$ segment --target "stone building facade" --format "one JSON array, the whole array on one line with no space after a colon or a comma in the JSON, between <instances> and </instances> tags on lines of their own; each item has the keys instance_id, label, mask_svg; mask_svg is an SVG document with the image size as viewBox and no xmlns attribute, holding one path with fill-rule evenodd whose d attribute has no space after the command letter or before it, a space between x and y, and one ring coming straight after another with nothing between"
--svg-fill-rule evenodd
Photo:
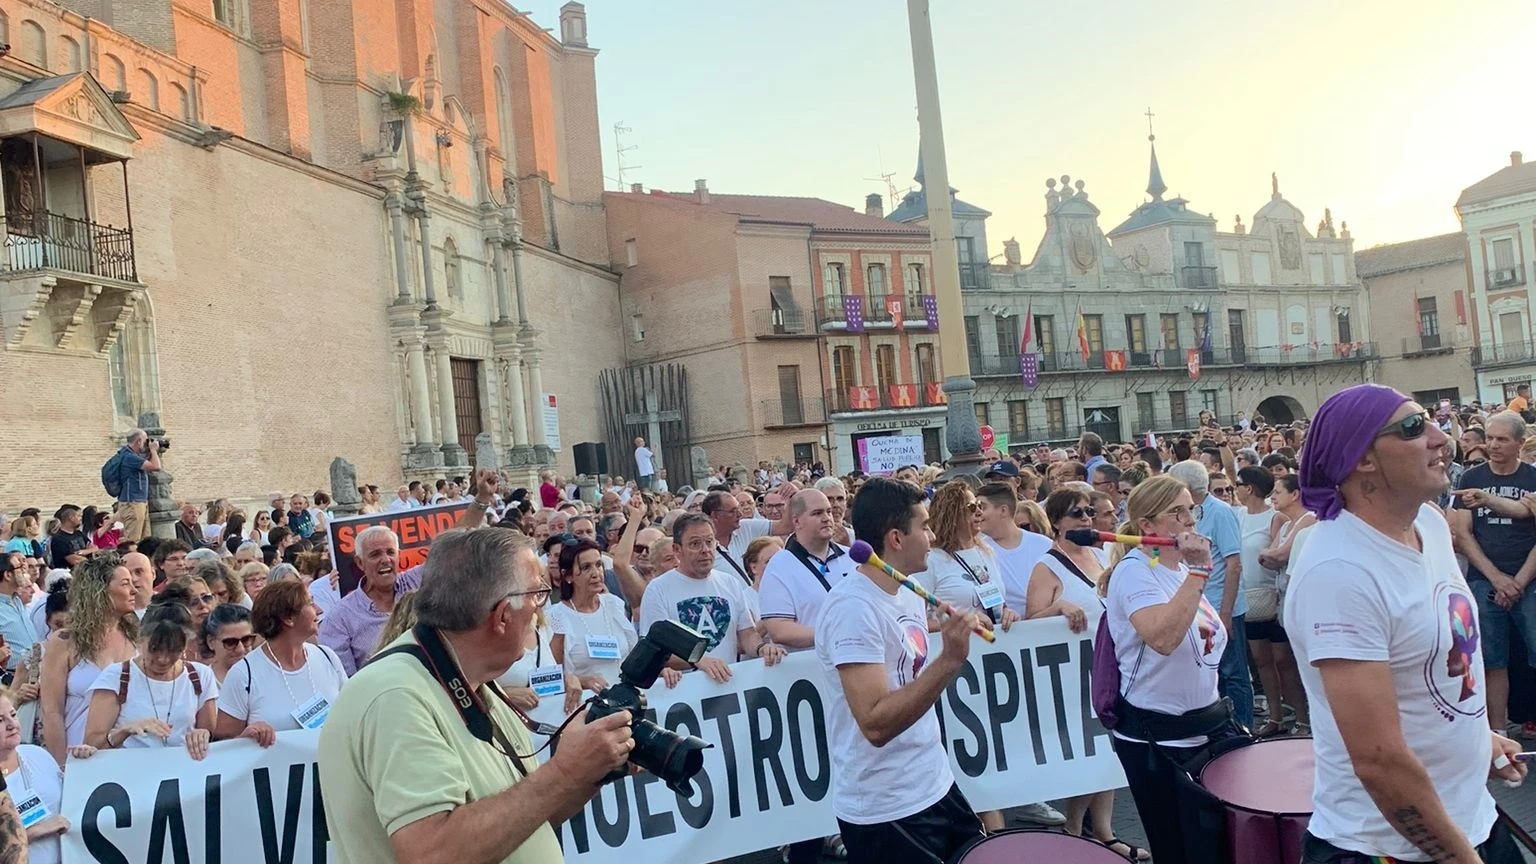
<instances>
[{"instance_id":1,"label":"stone building facade","mask_svg":"<svg viewBox=\"0 0 1536 864\"><path fill-rule=\"evenodd\" d=\"M0 61L0 187L4 191L6 259L0 261L0 397L27 410L0 430L0 444L23 456L0 480L0 505L100 500L92 468L145 413L159 415L175 444L169 458L179 497L201 498L322 487L333 455L356 462L360 480L385 484L467 471L480 432L524 478L542 464L571 470L570 450L553 444L598 436L597 371L621 361L620 325L616 275L609 268L595 90L595 50L587 44L585 10L576 2L562 7L558 36L497 0L307 1L303 0L0 0L0 40L12 48Z\"/></svg>"},{"instance_id":2,"label":"stone building facade","mask_svg":"<svg viewBox=\"0 0 1536 864\"><path fill-rule=\"evenodd\" d=\"M1379 381L1412 395L1427 407L1445 398L1458 405L1476 398L1471 361L1473 342L1466 295L1468 283L1466 234L1454 233L1366 249L1355 253L1356 268L1371 301L1372 323L1384 363L1380 366Z\"/></svg>"},{"instance_id":3,"label":"stone building facade","mask_svg":"<svg viewBox=\"0 0 1536 864\"><path fill-rule=\"evenodd\" d=\"M1024 265L1017 241L1005 242L1004 264L992 267L987 288L964 292L967 346L977 390L977 418L1014 446L1072 439L1089 429L1114 442L1193 427L1202 409L1229 423L1239 413L1284 422L1306 418L1338 388L1372 378L1376 360L1365 293L1354 271L1348 229L1335 230L1330 213L1310 232L1299 209L1284 199L1274 179L1271 197L1246 229L1239 216L1233 231L1219 231L1214 219L1190 209L1185 199L1169 199L1153 150L1147 200L1116 228L1104 234L1084 182L1066 176L1046 182L1046 230L1032 261ZM1037 384L1026 387L1020 365L1021 345L1038 356Z\"/></svg>"},{"instance_id":4,"label":"stone building facade","mask_svg":"<svg viewBox=\"0 0 1536 864\"><path fill-rule=\"evenodd\" d=\"M1536 251L1536 163L1524 163L1521 152L1513 152L1508 166L1464 189L1454 206L1463 226L1467 251L1466 272L1474 341L1470 354L1476 382L1476 398L1486 403L1503 403L1514 397L1518 385L1536 383L1536 343L1531 330L1536 311L1531 297L1532 264Z\"/></svg>"},{"instance_id":5,"label":"stone building facade","mask_svg":"<svg viewBox=\"0 0 1536 864\"><path fill-rule=\"evenodd\" d=\"M858 440L914 428L938 452L944 409L922 385L938 381L936 338L924 309L931 263L927 230L894 224L880 217L880 202L869 202L867 213L816 198L718 194L701 179L692 193L633 190L605 195L612 259L621 276L622 312L627 319L626 360L629 364L680 363L688 370L693 408L691 438L715 465L779 460L821 462L831 471L857 468Z\"/></svg>"}]
</instances>

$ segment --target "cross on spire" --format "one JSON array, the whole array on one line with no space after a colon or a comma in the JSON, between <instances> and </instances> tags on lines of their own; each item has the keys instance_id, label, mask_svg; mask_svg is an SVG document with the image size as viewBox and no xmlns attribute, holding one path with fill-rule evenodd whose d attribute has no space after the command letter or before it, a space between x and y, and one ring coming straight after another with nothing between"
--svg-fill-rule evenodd
<instances>
[{"instance_id":1,"label":"cross on spire","mask_svg":"<svg viewBox=\"0 0 1536 864\"><path fill-rule=\"evenodd\" d=\"M1161 201L1163 194L1168 190L1162 178L1155 150L1155 135L1152 131L1152 122L1154 115L1149 106L1145 114L1148 120L1149 130L1148 140L1151 150L1149 180L1147 191L1154 201Z\"/></svg>"},{"instance_id":2,"label":"cross on spire","mask_svg":"<svg viewBox=\"0 0 1536 864\"><path fill-rule=\"evenodd\" d=\"M1149 141L1155 141L1155 136L1153 133L1153 119L1155 115L1149 106L1145 114L1148 120L1149 134Z\"/></svg>"}]
</instances>

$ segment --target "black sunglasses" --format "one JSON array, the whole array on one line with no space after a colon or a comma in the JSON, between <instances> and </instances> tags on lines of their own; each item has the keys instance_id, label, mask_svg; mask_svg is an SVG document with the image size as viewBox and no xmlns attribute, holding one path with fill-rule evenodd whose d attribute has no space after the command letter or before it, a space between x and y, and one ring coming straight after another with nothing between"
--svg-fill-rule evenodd
<instances>
[{"instance_id":1,"label":"black sunglasses","mask_svg":"<svg viewBox=\"0 0 1536 864\"><path fill-rule=\"evenodd\" d=\"M1394 433L1404 440L1412 440L1422 436L1432 421L1428 410L1405 417L1399 421L1387 425L1377 432L1376 437L1379 438Z\"/></svg>"},{"instance_id":2,"label":"black sunglasses","mask_svg":"<svg viewBox=\"0 0 1536 864\"><path fill-rule=\"evenodd\" d=\"M248 651L255 645L257 637L254 635L247 635L245 636L226 637L219 639L226 650L234 650L235 648L243 646Z\"/></svg>"},{"instance_id":3,"label":"black sunglasses","mask_svg":"<svg viewBox=\"0 0 1536 864\"><path fill-rule=\"evenodd\" d=\"M1068 516L1074 518L1096 518L1097 514L1097 508L1090 506L1077 506L1066 512Z\"/></svg>"}]
</instances>

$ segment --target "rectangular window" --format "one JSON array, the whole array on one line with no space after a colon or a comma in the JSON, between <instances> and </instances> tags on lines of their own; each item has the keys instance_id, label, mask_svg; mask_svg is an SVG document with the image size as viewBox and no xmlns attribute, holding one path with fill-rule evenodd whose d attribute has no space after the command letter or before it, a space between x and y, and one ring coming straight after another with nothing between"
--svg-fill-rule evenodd
<instances>
[{"instance_id":1,"label":"rectangular window","mask_svg":"<svg viewBox=\"0 0 1536 864\"><path fill-rule=\"evenodd\" d=\"M1065 412L1065 398L1049 398L1045 400L1047 424L1049 428L1049 435L1053 438L1062 438L1066 435Z\"/></svg>"},{"instance_id":2,"label":"rectangular window","mask_svg":"<svg viewBox=\"0 0 1536 864\"><path fill-rule=\"evenodd\" d=\"M1218 415L1218 391L1213 389L1200 390L1202 410L1211 412L1213 416Z\"/></svg>"},{"instance_id":3,"label":"rectangular window","mask_svg":"<svg viewBox=\"0 0 1536 864\"><path fill-rule=\"evenodd\" d=\"M979 426L990 426L990 403L977 401L974 405L976 419Z\"/></svg>"},{"instance_id":4,"label":"rectangular window","mask_svg":"<svg viewBox=\"0 0 1536 864\"><path fill-rule=\"evenodd\" d=\"M1495 269L1502 270L1511 269L1515 267L1514 247L1512 238L1501 238L1493 241L1492 245L1494 264Z\"/></svg>"},{"instance_id":5,"label":"rectangular window","mask_svg":"<svg viewBox=\"0 0 1536 864\"><path fill-rule=\"evenodd\" d=\"M1229 344L1232 355L1232 363L1245 363L1246 341L1243 316L1243 311L1236 309L1228 309Z\"/></svg>"},{"instance_id":6,"label":"rectangular window","mask_svg":"<svg viewBox=\"0 0 1536 864\"><path fill-rule=\"evenodd\" d=\"M1054 316L1046 315L1036 315L1034 319L1034 331L1036 346L1040 353L1049 358L1055 354L1054 331Z\"/></svg>"},{"instance_id":7,"label":"rectangular window","mask_svg":"<svg viewBox=\"0 0 1536 864\"><path fill-rule=\"evenodd\" d=\"M1337 338L1336 342L1339 344L1347 344L1352 342L1352 331L1350 317L1347 312L1341 312L1336 316L1337 326Z\"/></svg>"},{"instance_id":8,"label":"rectangular window","mask_svg":"<svg viewBox=\"0 0 1536 864\"><path fill-rule=\"evenodd\" d=\"M1185 391L1170 391L1169 396L1171 423L1175 428L1182 428L1188 425L1187 400Z\"/></svg>"},{"instance_id":9,"label":"rectangular window","mask_svg":"<svg viewBox=\"0 0 1536 864\"><path fill-rule=\"evenodd\" d=\"M796 365L778 366L778 374L780 394L781 420L786 425L793 425L805 422L800 387L800 367Z\"/></svg>"},{"instance_id":10,"label":"rectangular window","mask_svg":"<svg viewBox=\"0 0 1536 864\"><path fill-rule=\"evenodd\" d=\"M969 361L972 367L979 367L981 355L979 331L979 316L965 316L964 322L966 337L966 344Z\"/></svg>"},{"instance_id":11,"label":"rectangular window","mask_svg":"<svg viewBox=\"0 0 1536 864\"><path fill-rule=\"evenodd\" d=\"M1348 277L1347 260L1345 255L1341 253L1333 253L1331 257L1332 259L1332 273L1335 284L1345 284L1349 281Z\"/></svg>"},{"instance_id":12,"label":"rectangular window","mask_svg":"<svg viewBox=\"0 0 1536 864\"><path fill-rule=\"evenodd\" d=\"M1137 404L1137 422L1142 430L1154 430L1156 425L1155 394L1148 392L1138 392L1136 396Z\"/></svg>"},{"instance_id":13,"label":"rectangular window","mask_svg":"<svg viewBox=\"0 0 1536 864\"><path fill-rule=\"evenodd\" d=\"M1022 438L1027 436L1028 425L1027 408L1028 403L1024 400L1012 400L1007 402L1008 420L1008 435Z\"/></svg>"},{"instance_id":14,"label":"rectangular window","mask_svg":"<svg viewBox=\"0 0 1536 864\"><path fill-rule=\"evenodd\" d=\"M905 289L907 294L920 294L924 293L924 272L923 265L919 263L908 264L906 269L907 275Z\"/></svg>"},{"instance_id":15,"label":"rectangular window","mask_svg":"<svg viewBox=\"0 0 1536 864\"><path fill-rule=\"evenodd\" d=\"M1222 281L1227 284L1243 284L1240 267L1240 251L1235 249L1222 249L1220 255Z\"/></svg>"},{"instance_id":16,"label":"rectangular window","mask_svg":"<svg viewBox=\"0 0 1536 864\"><path fill-rule=\"evenodd\" d=\"M1020 345L1019 316L998 316L994 318L998 356L1004 358L1018 357Z\"/></svg>"},{"instance_id":17,"label":"rectangular window","mask_svg":"<svg viewBox=\"0 0 1536 864\"><path fill-rule=\"evenodd\" d=\"M1265 252L1254 252L1250 260L1250 264L1252 272L1252 283L1258 285L1268 285L1272 283L1271 263L1269 253Z\"/></svg>"},{"instance_id":18,"label":"rectangular window","mask_svg":"<svg viewBox=\"0 0 1536 864\"><path fill-rule=\"evenodd\" d=\"M1160 329L1162 340L1162 347L1167 350L1177 350L1180 346L1179 334L1178 332L1179 316L1176 312L1171 314L1165 313L1159 316Z\"/></svg>"},{"instance_id":19,"label":"rectangular window","mask_svg":"<svg viewBox=\"0 0 1536 864\"><path fill-rule=\"evenodd\" d=\"M1103 315L1084 315L1085 328L1089 350L1093 354L1101 354L1104 349L1103 332Z\"/></svg>"},{"instance_id":20,"label":"rectangular window","mask_svg":"<svg viewBox=\"0 0 1536 864\"><path fill-rule=\"evenodd\" d=\"M634 342L643 342L645 338L645 328L643 314L637 313L631 316L632 334L632 338Z\"/></svg>"},{"instance_id":21,"label":"rectangular window","mask_svg":"<svg viewBox=\"0 0 1536 864\"><path fill-rule=\"evenodd\" d=\"M1146 315L1125 315L1125 321L1128 347L1132 354L1145 354L1147 349L1146 336Z\"/></svg>"},{"instance_id":22,"label":"rectangular window","mask_svg":"<svg viewBox=\"0 0 1536 864\"><path fill-rule=\"evenodd\" d=\"M633 267L638 265L637 241L633 238L625 240L626 259L627 266Z\"/></svg>"},{"instance_id":23,"label":"rectangular window","mask_svg":"<svg viewBox=\"0 0 1536 864\"><path fill-rule=\"evenodd\" d=\"M1212 352L1214 337L1208 332L1210 320L1207 312L1192 313L1193 333L1196 343L1202 350L1202 362L1212 362L1209 356Z\"/></svg>"},{"instance_id":24,"label":"rectangular window","mask_svg":"<svg viewBox=\"0 0 1536 864\"><path fill-rule=\"evenodd\" d=\"M938 381L934 357L934 346L927 343L920 343L915 347L916 363L916 372L919 384L924 385Z\"/></svg>"},{"instance_id":25,"label":"rectangular window","mask_svg":"<svg viewBox=\"0 0 1536 864\"><path fill-rule=\"evenodd\" d=\"M1203 243L1198 242L1184 241L1185 262L1185 266L1194 267L1200 267L1204 266Z\"/></svg>"},{"instance_id":26,"label":"rectangular window","mask_svg":"<svg viewBox=\"0 0 1536 864\"><path fill-rule=\"evenodd\" d=\"M981 282L974 244L974 239L970 237L956 237L961 289L974 290L984 287Z\"/></svg>"},{"instance_id":27,"label":"rectangular window","mask_svg":"<svg viewBox=\"0 0 1536 864\"><path fill-rule=\"evenodd\" d=\"M866 290L871 308L884 309L884 298L889 292L886 277L886 267L881 264L871 264L866 269Z\"/></svg>"},{"instance_id":28,"label":"rectangular window","mask_svg":"<svg viewBox=\"0 0 1536 864\"><path fill-rule=\"evenodd\" d=\"M886 343L875 347L875 354L877 382L881 389L882 396L888 397L891 386L897 383L897 370L895 347Z\"/></svg>"},{"instance_id":29,"label":"rectangular window","mask_svg":"<svg viewBox=\"0 0 1536 864\"><path fill-rule=\"evenodd\" d=\"M479 383L480 375L480 362L475 360L453 357L450 361L452 388L458 435L458 443L472 458L476 452L475 439L482 431L482 418Z\"/></svg>"},{"instance_id":30,"label":"rectangular window","mask_svg":"<svg viewBox=\"0 0 1536 864\"><path fill-rule=\"evenodd\" d=\"M852 346L837 346L832 353L833 379L837 398L841 400L848 400L848 392L852 387L856 386L857 380L854 352Z\"/></svg>"},{"instance_id":31,"label":"rectangular window","mask_svg":"<svg viewBox=\"0 0 1536 864\"><path fill-rule=\"evenodd\" d=\"M1437 302L1435 297L1422 297L1416 299L1416 308L1421 350L1432 350L1440 347L1441 343L1438 322Z\"/></svg>"},{"instance_id":32,"label":"rectangular window","mask_svg":"<svg viewBox=\"0 0 1536 864\"><path fill-rule=\"evenodd\" d=\"M828 297L840 297L846 293L846 284L844 266L840 263L828 263L824 270L824 294Z\"/></svg>"},{"instance_id":33,"label":"rectangular window","mask_svg":"<svg viewBox=\"0 0 1536 864\"><path fill-rule=\"evenodd\" d=\"M1522 317L1519 312L1509 312L1498 315L1499 334L1501 345L1506 347L1506 351L1513 351L1523 344L1525 340Z\"/></svg>"}]
</instances>

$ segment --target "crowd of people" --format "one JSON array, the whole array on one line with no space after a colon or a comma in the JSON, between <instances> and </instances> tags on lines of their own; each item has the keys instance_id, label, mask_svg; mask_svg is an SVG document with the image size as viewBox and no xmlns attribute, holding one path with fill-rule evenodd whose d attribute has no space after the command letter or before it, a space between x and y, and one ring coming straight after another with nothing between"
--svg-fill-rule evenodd
<instances>
[{"instance_id":1,"label":"crowd of people","mask_svg":"<svg viewBox=\"0 0 1536 864\"><path fill-rule=\"evenodd\" d=\"M1224 427L1204 413L1193 433L1137 443L1108 443L1088 432L1072 447L986 454L983 475L940 482L941 466L906 466L889 478L826 475L819 464L715 473L701 488L669 487L663 470L576 484L546 471L534 489L513 488L493 472L400 485L389 502L371 485L356 489L363 514L463 502L459 528L503 531L537 558L542 584L530 591L517 660L495 676L517 710L562 716L617 680L619 664L653 621L676 620L704 636L708 651L693 667L676 659L662 675L669 686L691 670L727 682L734 662L757 657L772 666L792 651L817 652L856 717L860 698L913 683L875 668L868 681L844 673L849 667L891 665L877 646L827 645L827 633L891 613L866 588L841 588L858 569L848 553L856 535L904 562L925 589L968 618L1005 631L1021 620L1060 616L1078 633L1104 612L1130 718L1114 735L1152 850L1120 841L1110 828L1114 791L1019 809L1020 819L1096 838L1130 860L1181 860L1171 776L1150 752L1202 747L1209 729L1169 739L1155 717L1229 704L1231 724L1263 738L1312 734L1318 674L1293 651L1290 592L1324 523L1307 490L1308 423L1266 426L1260 418ZM108 748L176 747L201 760L212 741L244 737L269 747L279 731L322 727L352 677L416 626L427 565L401 570L398 537L384 525L359 531L352 548L361 583L342 596L325 529L335 514L328 492L273 494L251 513L224 499L182 505L169 538L150 535L147 474L159 468L158 443L137 430L102 471L113 507L61 505L48 516L33 508L0 522L4 556L0 579L0 767L55 814L27 829L34 861L58 860L60 766ZM1520 412L1441 405L1397 421L1381 435L1419 442L1430 428L1444 441L1444 484L1432 493L1475 605L1467 610L1486 670L1486 721L1497 732L1536 738L1536 717L1510 718L1511 690L1522 705L1529 677L1508 675L1512 645L1522 645L1536 666L1536 520L1536 441ZM959 811L989 832L1005 827L1001 812L970 813L950 780L911 813L900 788L836 805L841 834L781 849L790 863L903 851L878 826L938 807L951 824ZM877 787L897 766L887 741L869 740L867 723L841 729L833 712L835 777ZM1069 533L1082 528L1182 538L1175 548L1107 548ZM951 649L966 628L917 605L923 623ZM922 527L889 507L909 497L921 507ZM915 716L888 737L911 737Z\"/></svg>"}]
</instances>

